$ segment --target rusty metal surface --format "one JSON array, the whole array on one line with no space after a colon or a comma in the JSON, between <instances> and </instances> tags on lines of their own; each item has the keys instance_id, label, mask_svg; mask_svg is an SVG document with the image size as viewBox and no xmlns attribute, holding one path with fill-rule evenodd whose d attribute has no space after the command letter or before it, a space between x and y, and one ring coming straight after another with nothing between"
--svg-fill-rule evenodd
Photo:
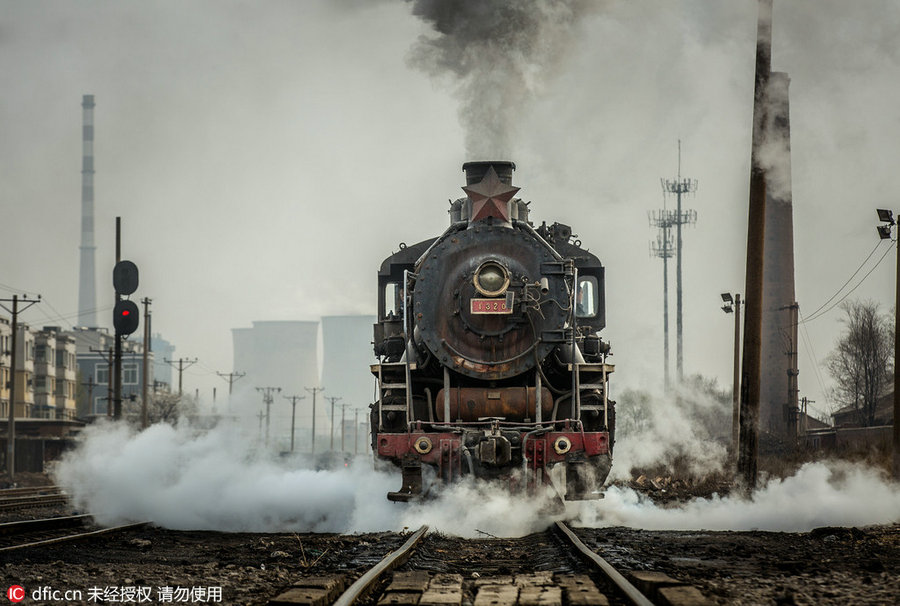
<instances>
[{"instance_id":1,"label":"rusty metal surface","mask_svg":"<svg viewBox=\"0 0 900 606\"><path fill-rule=\"evenodd\" d=\"M501 417L508 421L520 421L535 418L537 393L535 387L512 387L500 388L478 387L455 387L450 389L450 420L475 421L487 417ZM543 388L541 392L541 406L543 418L549 418L553 408L552 394L549 389ZM436 417L441 422L448 421L444 416L443 406L437 406ZM445 396L443 388L437 393L436 402L443 402Z\"/></svg>"}]
</instances>

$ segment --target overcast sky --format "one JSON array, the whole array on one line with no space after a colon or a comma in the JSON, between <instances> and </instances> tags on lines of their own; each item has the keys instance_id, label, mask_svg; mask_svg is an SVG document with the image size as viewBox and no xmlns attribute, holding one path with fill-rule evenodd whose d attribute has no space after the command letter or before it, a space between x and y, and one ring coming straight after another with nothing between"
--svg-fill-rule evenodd
<instances>
[{"instance_id":1,"label":"overcast sky","mask_svg":"<svg viewBox=\"0 0 900 606\"><path fill-rule=\"evenodd\" d=\"M462 196L461 164L468 159L454 78L425 73L411 55L419 37L432 31L406 1L81 0L77 2L0 0L0 296L39 292L46 301L22 315L31 325L72 325L77 315L80 210L82 94L95 94L95 215L97 280L101 322L111 316L115 216L123 217L123 254L142 270L138 297L152 297L153 329L177 346L176 355L201 360L185 376L185 390L225 388L215 371L232 371L232 329L260 320L308 320L331 314L375 313L375 270L397 246L437 235L447 226L447 199ZM721 387L731 386L732 318L720 312L720 291L742 292L748 198L750 131L757 6L755 0L636 0L599 2L566 31L569 44L522 100L513 98L509 158L519 165L515 179L537 222L564 221L607 266L607 337L613 345L617 389L654 384L662 377L662 261L649 256L647 211L662 206L659 178L676 176L678 138L682 141L682 175L698 179L699 191L685 203L699 213L697 225L684 231L685 371L718 377ZM773 69L790 74L797 295L802 313L810 314L840 288L877 243L875 207L899 208L896 175L900 152L900 4L892 0L775 0ZM808 323L800 357L800 391L826 410L827 372L813 367L828 354L840 329L839 309ZM853 294L893 307L894 258L890 254ZM851 286L881 257L880 248Z\"/></svg>"}]
</instances>

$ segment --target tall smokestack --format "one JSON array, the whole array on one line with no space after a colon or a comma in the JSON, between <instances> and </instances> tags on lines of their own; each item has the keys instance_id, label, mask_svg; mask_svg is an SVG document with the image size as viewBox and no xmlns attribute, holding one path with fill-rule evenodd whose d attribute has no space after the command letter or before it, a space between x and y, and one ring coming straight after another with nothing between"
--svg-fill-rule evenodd
<instances>
[{"instance_id":1,"label":"tall smokestack","mask_svg":"<svg viewBox=\"0 0 900 606\"><path fill-rule=\"evenodd\" d=\"M789 102L788 90L790 81L787 74L772 71L768 85L768 122L766 136L766 153L762 160L766 168L766 200L762 319L760 398L760 429L765 434L770 434L778 442L793 439L797 410L797 344L794 337L795 309L794 253L793 241ZM767 440L760 450L765 452L777 445Z\"/></svg>"},{"instance_id":2,"label":"tall smokestack","mask_svg":"<svg viewBox=\"0 0 900 606\"><path fill-rule=\"evenodd\" d=\"M82 169L82 219L80 255L78 326L97 327L96 301L94 227L94 158L93 154L94 126L93 110L95 105L93 95L83 95L83 146Z\"/></svg>"}]
</instances>

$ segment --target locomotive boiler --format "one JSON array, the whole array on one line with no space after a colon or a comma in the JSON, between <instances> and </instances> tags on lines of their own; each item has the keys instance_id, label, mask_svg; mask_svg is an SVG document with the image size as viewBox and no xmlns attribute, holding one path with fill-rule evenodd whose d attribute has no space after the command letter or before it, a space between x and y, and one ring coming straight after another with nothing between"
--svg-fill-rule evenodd
<instances>
[{"instance_id":1,"label":"locomotive boiler","mask_svg":"<svg viewBox=\"0 0 900 606\"><path fill-rule=\"evenodd\" d=\"M385 259L378 272L378 321L374 327L374 350L379 362L371 367L377 381L377 400L371 407L372 446L376 457L401 469L402 486L387 498L404 502L426 493L428 481L451 482L467 476L504 481L530 490L551 482L549 469L563 465L565 481L555 488L568 500L595 498L610 470L615 421L614 404L609 398L609 345L597 334L605 327L604 266L573 235L570 227L559 223L535 225L529 220L530 204L515 196L519 189L511 183L515 165L507 160L464 163L466 196L451 203L449 228L440 236L407 246Z\"/></svg>"}]
</instances>

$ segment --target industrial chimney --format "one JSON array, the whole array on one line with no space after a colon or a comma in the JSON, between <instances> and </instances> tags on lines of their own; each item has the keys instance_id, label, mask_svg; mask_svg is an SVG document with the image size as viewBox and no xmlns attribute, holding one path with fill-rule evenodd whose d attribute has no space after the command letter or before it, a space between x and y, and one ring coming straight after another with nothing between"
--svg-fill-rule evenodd
<instances>
[{"instance_id":1,"label":"industrial chimney","mask_svg":"<svg viewBox=\"0 0 900 606\"><path fill-rule=\"evenodd\" d=\"M95 270L94 221L94 160L93 153L94 127L93 110L95 105L93 95L83 95L83 145L82 168L82 209L79 282L78 326L97 327Z\"/></svg>"},{"instance_id":2,"label":"industrial chimney","mask_svg":"<svg viewBox=\"0 0 900 606\"><path fill-rule=\"evenodd\" d=\"M798 309L795 297L794 255L793 238L789 98L789 76L784 73L772 71L768 85L768 109L766 175L766 200L761 357L760 402L760 429L767 438L760 448L762 452L770 451L779 442L791 441L796 438L798 407L797 333Z\"/></svg>"}]
</instances>

